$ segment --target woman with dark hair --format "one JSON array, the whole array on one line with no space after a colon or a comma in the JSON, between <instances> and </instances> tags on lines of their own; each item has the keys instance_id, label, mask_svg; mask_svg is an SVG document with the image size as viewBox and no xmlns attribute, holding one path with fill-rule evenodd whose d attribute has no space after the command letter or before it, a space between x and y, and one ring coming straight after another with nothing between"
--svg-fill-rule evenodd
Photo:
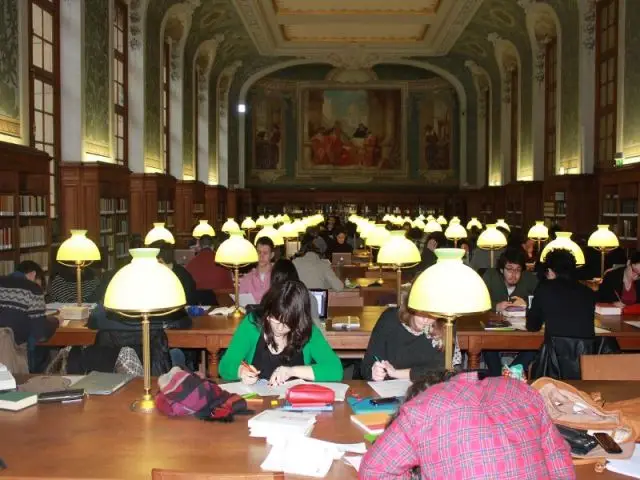
<instances>
[{"instance_id":1,"label":"woman with dark hair","mask_svg":"<svg viewBox=\"0 0 640 480\"><path fill-rule=\"evenodd\" d=\"M580 283L576 278L576 259L570 251L563 249L554 249L548 253L543 264L546 280L540 282L534 293L530 308L526 317L526 326L528 331L539 331L544 323L546 337L564 337L587 338L595 336L594 325L596 295L590 288Z\"/></svg>"},{"instance_id":2,"label":"woman with dark hair","mask_svg":"<svg viewBox=\"0 0 640 480\"><path fill-rule=\"evenodd\" d=\"M341 228L336 228L338 229L334 229L334 237L330 243L327 252L327 258L331 259L333 253L353 253L353 246L347 242L347 231Z\"/></svg>"},{"instance_id":3,"label":"woman with dark hair","mask_svg":"<svg viewBox=\"0 0 640 480\"><path fill-rule=\"evenodd\" d=\"M236 330L229 346L220 363L219 372L223 380L232 381L239 379L246 384L253 384L259 379L268 379L271 384L281 384L292 378L297 378L314 381L341 381L343 376L343 369L339 358L331 348L318 328L314 325L311 317L309 292L300 281L288 281L269 289L264 296L260 306L260 313L252 312L245 317Z\"/></svg>"},{"instance_id":4,"label":"woman with dark hair","mask_svg":"<svg viewBox=\"0 0 640 480\"><path fill-rule=\"evenodd\" d=\"M625 305L640 303L640 252L635 252L629 259L624 267L620 267L613 269L606 273L598 292L600 302L609 303L613 303L620 302Z\"/></svg>"},{"instance_id":5,"label":"woman with dark hair","mask_svg":"<svg viewBox=\"0 0 640 480\"><path fill-rule=\"evenodd\" d=\"M390 378L409 379L414 380L423 376L428 372L444 369L443 321L422 314L408 309L408 293L404 293L400 308L390 308L385 311L378 320L371 334L370 340L361 367L361 372L364 379L380 381ZM456 341L453 360L453 366L459 366L462 362L461 354Z\"/></svg>"}]
</instances>

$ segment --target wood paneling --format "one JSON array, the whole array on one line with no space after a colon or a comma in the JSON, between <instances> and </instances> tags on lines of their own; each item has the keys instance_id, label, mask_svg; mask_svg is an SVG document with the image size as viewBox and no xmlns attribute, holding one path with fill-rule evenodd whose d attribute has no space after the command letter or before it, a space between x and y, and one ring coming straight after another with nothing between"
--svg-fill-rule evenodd
<instances>
[{"instance_id":1,"label":"wood paneling","mask_svg":"<svg viewBox=\"0 0 640 480\"><path fill-rule=\"evenodd\" d=\"M131 191L130 195L131 201L131 232L144 236L152 227L153 222L165 222L165 226L169 229L173 229L176 182L175 178L169 175L161 174L131 174ZM159 208L160 202L167 202L168 208Z\"/></svg>"},{"instance_id":2,"label":"wood paneling","mask_svg":"<svg viewBox=\"0 0 640 480\"><path fill-rule=\"evenodd\" d=\"M205 219L205 213L204 209L205 199L205 186L202 182L196 181L177 181L175 191L175 221L176 243L176 248L187 248L193 229L198 220Z\"/></svg>"}]
</instances>

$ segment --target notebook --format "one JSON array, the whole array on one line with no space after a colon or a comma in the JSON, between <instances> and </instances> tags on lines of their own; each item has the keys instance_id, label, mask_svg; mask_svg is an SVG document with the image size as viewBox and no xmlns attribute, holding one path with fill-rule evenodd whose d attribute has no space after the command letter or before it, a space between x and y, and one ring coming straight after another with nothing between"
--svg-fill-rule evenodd
<instances>
[{"instance_id":1,"label":"notebook","mask_svg":"<svg viewBox=\"0 0 640 480\"><path fill-rule=\"evenodd\" d=\"M288 437L291 436L309 436L316 421L316 413L310 412L284 411L282 410L266 410L248 420L248 425L251 437L257 437L264 438L272 436Z\"/></svg>"},{"instance_id":2,"label":"notebook","mask_svg":"<svg viewBox=\"0 0 640 480\"><path fill-rule=\"evenodd\" d=\"M372 413L369 413L353 415L350 417L352 422L369 434L376 435L381 434L385 429L391 416L389 413L379 412Z\"/></svg>"},{"instance_id":3,"label":"notebook","mask_svg":"<svg viewBox=\"0 0 640 480\"><path fill-rule=\"evenodd\" d=\"M371 403L372 397L367 397L362 399L353 397L349 397L346 399L355 415L374 413L380 413L393 414L399 407L401 402L389 403L378 405Z\"/></svg>"},{"instance_id":4,"label":"notebook","mask_svg":"<svg viewBox=\"0 0 640 480\"><path fill-rule=\"evenodd\" d=\"M621 315L623 309L620 307L612 303L597 303L595 309L595 313L601 315Z\"/></svg>"},{"instance_id":5,"label":"notebook","mask_svg":"<svg viewBox=\"0 0 640 480\"><path fill-rule=\"evenodd\" d=\"M92 395L110 395L122 387L134 378L134 377L127 375L115 373L109 373L93 371L74 384L74 389L84 389L87 394Z\"/></svg>"},{"instance_id":6,"label":"notebook","mask_svg":"<svg viewBox=\"0 0 640 480\"><path fill-rule=\"evenodd\" d=\"M0 393L0 410L19 411L36 404L38 398L37 394L28 392L12 391L14 392L8 392Z\"/></svg>"},{"instance_id":7,"label":"notebook","mask_svg":"<svg viewBox=\"0 0 640 480\"><path fill-rule=\"evenodd\" d=\"M8 370L4 364L0 363L0 392L7 390L12 390L16 389L16 383L15 379L12 374Z\"/></svg>"}]
</instances>

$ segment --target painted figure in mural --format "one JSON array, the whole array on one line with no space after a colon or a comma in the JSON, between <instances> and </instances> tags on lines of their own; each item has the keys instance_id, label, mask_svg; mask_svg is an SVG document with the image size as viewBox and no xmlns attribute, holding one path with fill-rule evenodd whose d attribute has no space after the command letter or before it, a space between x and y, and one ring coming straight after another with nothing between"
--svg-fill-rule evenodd
<instances>
[{"instance_id":1,"label":"painted figure in mural","mask_svg":"<svg viewBox=\"0 0 640 480\"><path fill-rule=\"evenodd\" d=\"M270 169L277 169L279 165L280 155L279 155L281 136L280 126L276 123L274 123L270 131L261 130L257 132L256 137L255 146L256 168L265 170Z\"/></svg>"},{"instance_id":2,"label":"painted figure in mural","mask_svg":"<svg viewBox=\"0 0 640 480\"><path fill-rule=\"evenodd\" d=\"M357 128L351 137L356 138L366 138L369 134L369 128L362 123L359 123Z\"/></svg>"},{"instance_id":3,"label":"painted figure in mural","mask_svg":"<svg viewBox=\"0 0 640 480\"><path fill-rule=\"evenodd\" d=\"M267 169L269 164L270 149L269 142L267 138L267 131L258 131L256 135L255 144L255 151L256 167L259 169Z\"/></svg>"},{"instance_id":4,"label":"painted figure in mural","mask_svg":"<svg viewBox=\"0 0 640 480\"><path fill-rule=\"evenodd\" d=\"M269 167L267 168L274 169L278 168L279 162L279 155L281 135L280 126L276 123L274 123L270 134L269 143L270 150Z\"/></svg>"},{"instance_id":5,"label":"painted figure in mural","mask_svg":"<svg viewBox=\"0 0 640 480\"><path fill-rule=\"evenodd\" d=\"M425 157L428 169L433 170L438 169L438 144L439 138L433 126L429 124L426 126L425 131L424 137L425 143Z\"/></svg>"}]
</instances>

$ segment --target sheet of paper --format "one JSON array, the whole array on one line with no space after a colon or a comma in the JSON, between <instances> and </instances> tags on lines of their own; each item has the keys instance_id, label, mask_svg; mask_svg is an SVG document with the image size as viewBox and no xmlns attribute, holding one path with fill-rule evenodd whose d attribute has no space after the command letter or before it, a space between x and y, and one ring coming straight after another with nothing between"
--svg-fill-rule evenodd
<instances>
[{"instance_id":1,"label":"sheet of paper","mask_svg":"<svg viewBox=\"0 0 640 480\"><path fill-rule=\"evenodd\" d=\"M233 382L229 383L219 384L220 388L232 394L243 395L253 393L249 386L246 385L241 382Z\"/></svg>"},{"instance_id":2,"label":"sheet of paper","mask_svg":"<svg viewBox=\"0 0 640 480\"><path fill-rule=\"evenodd\" d=\"M610 333L610 330L609 330L602 328L598 327L594 327L596 335L597 334L603 334Z\"/></svg>"},{"instance_id":3,"label":"sheet of paper","mask_svg":"<svg viewBox=\"0 0 640 480\"><path fill-rule=\"evenodd\" d=\"M64 375L63 378L67 379L71 382L69 386L72 386L80 380L84 378L86 376L84 375Z\"/></svg>"},{"instance_id":4,"label":"sheet of paper","mask_svg":"<svg viewBox=\"0 0 640 480\"><path fill-rule=\"evenodd\" d=\"M359 455L357 456L346 456L343 458L346 463L351 466L357 471L359 471L360 465L363 457Z\"/></svg>"},{"instance_id":5,"label":"sheet of paper","mask_svg":"<svg viewBox=\"0 0 640 480\"><path fill-rule=\"evenodd\" d=\"M339 383L335 382L313 382L314 384L323 386L332 389L335 393L335 401L344 401L347 392L349 388L348 384Z\"/></svg>"},{"instance_id":6,"label":"sheet of paper","mask_svg":"<svg viewBox=\"0 0 640 480\"><path fill-rule=\"evenodd\" d=\"M637 328L640 328L640 321L625 321L623 322Z\"/></svg>"},{"instance_id":7,"label":"sheet of paper","mask_svg":"<svg viewBox=\"0 0 640 480\"><path fill-rule=\"evenodd\" d=\"M395 380L391 380L376 382L372 381L368 382L369 386L381 397L400 397L405 396L407 389L411 386L412 382L409 380L397 379Z\"/></svg>"},{"instance_id":8,"label":"sheet of paper","mask_svg":"<svg viewBox=\"0 0 640 480\"><path fill-rule=\"evenodd\" d=\"M248 305L253 305L258 303L255 299L253 295L250 293L244 293L246 294L241 293L240 295L239 293L239 304L241 307L245 307ZM233 302L235 302L235 295L233 294L229 294L229 295Z\"/></svg>"},{"instance_id":9,"label":"sheet of paper","mask_svg":"<svg viewBox=\"0 0 640 480\"><path fill-rule=\"evenodd\" d=\"M640 478L640 449L636 448L631 458L624 460L620 460L608 459L605 469L634 478Z\"/></svg>"}]
</instances>

